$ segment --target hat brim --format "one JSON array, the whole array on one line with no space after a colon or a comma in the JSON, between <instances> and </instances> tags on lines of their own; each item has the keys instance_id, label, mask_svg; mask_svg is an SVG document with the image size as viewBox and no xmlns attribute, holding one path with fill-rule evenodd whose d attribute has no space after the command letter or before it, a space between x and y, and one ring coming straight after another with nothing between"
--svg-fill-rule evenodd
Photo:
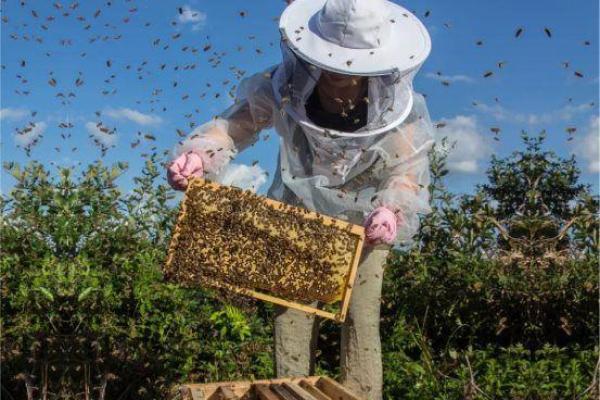
<instances>
[{"instance_id":1,"label":"hat brim","mask_svg":"<svg viewBox=\"0 0 600 400\"><path fill-rule=\"evenodd\" d=\"M364 49L346 48L325 39L319 34L316 24L316 17L327 0L294 0L284 11L281 16L279 26L282 36L294 53L310 63L327 70L344 74L373 76L390 74L394 72L406 72L418 67L425 61L431 50L431 40L426 28L417 17L402 7L389 1L382 2L389 8L390 28L390 37L385 44L375 49Z\"/></svg>"}]
</instances>

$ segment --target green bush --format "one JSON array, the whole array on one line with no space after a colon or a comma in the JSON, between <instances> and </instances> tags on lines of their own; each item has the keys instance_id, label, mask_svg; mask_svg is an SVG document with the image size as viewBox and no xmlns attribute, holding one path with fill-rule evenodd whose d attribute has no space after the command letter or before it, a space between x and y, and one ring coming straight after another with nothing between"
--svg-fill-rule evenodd
<instances>
[{"instance_id":1,"label":"green bush","mask_svg":"<svg viewBox=\"0 0 600 400\"><path fill-rule=\"evenodd\" d=\"M37 162L22 170L15 164L5 165L18 182L15 189L2 203L1 243L3 252L0 263L2 280L2 396L22 399L28 390L30 398L89 398L152 399L163 396L175 382L187 380L206 381L252 376L263 377L271 373L270 337L265 331L268 327L260 317L243 313L232 306L223 307L212 294L180 287L163 282L162 269L172 225L177 211L167 204L173 193L166 185L157 185L156 181L163 170L155 156L151 156L130 195L121 193L114 184L126 167L123 163L107 169L100 163L93 164L78 178L73 177L69 169L60 169L54 178Z\"/></svg>"},{"instance_id":2,"label":"green bush","mask_svg":"<svg viewBox=\"0 0 600 400\"><path fill-rule=\"evenodd\" d=\"M386 271L382 322L384 331L393 333L385 336L386 397L390 399L413 398L451 399L455 398L568 399L597 396L598 324L598 197L591 196L588 186L577 184L578 174L574 159L566 160L543 150L544 134L534 138L523 135L526 149L501 160L494 158L488 171L489 183L478 187L474 195L453 196L447 192L442 183L445 155L438 152L432 153L433 184L430 188L435 211L423 219L417 247L393 256Z\"/></svg>"},{"instance_id":3,"label":"green bush","mask_svg":"<svg viewBox=\"0 0 600 400\"><path fill-rule=\"evenodd\" d=\"M397 343L388 342L388 348L384 355L386 391L386 399L517 399L598 399L597 387L591 382L598 355L597 350L566 349L548 345L540 350L532 351L518 345L505 348L492 345L480 349L450 350L442 354L434 353L427 343L419 343L424 340L422 333L395 331L393 336L397 339L401 337L406 339Z\"/></svg>"},{"instance_id":4,"label":"green bush","mask_svg":"<svg viewBox=\"0 0 600 400\"><path fill-rule=\"evenodd\" d=\"M53 175L36 161L24 168L11 162L4 166L17 181L14 190L2 199L0 275L2 280L1 330L2 395L9 399L146 399L163 398L176 383L271 377L272 371L272 307L197 289L188 289L164 282L161 270L178 208L169 205L175 193L159 180L165 165L158 155L150 155L131 193L120 192L115 183L127 167L122 162L108 168L97 161L76 178L69 169L60 169ZM433 212L424 218L414 248L394 252L386 268L382 316L385 399L598 399L598 196L591 196L589 187L578 183L579 174L574 159L566 160L543 150L544 135L534 138L523 135L525 149L503 159L492 158L488 183L478 187L474 195L452 195L443 185L446 155L437 148L430 154L433 180L430 188ZM331 322L322 322L317 371L334 376L339 375L339 326Z\"/></svg>"}]
</instances>

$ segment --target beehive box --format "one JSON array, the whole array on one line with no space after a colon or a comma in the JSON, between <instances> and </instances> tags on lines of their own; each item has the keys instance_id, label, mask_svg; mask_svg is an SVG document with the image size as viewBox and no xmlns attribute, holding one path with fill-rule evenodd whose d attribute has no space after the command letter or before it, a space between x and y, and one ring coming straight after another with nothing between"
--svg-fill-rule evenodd
<instances>
[{"instance_id":1,"label":"beehive box","mask_svg":"<svg viewBox=\"0 0 600 400\"><path fill-rule=\"evenodd\" d=\"M170 245L165 271L167 279L191 286L198 285L218 288L282 305L338 321L345 319L364 239L364 228L263 197L247 191L198 178L192 178L186 190ZM337 311L328 311L309 305L315 301L325 304L337 305Z\"/></svg>"},{"instance_id":2,"label":"beehive box","mask_svg":"<svg viewBox=\"0 0 600 400\"><path fill-rule=\"evenodd\" d=\"M303 378L290 378L244 382L226 382L203 384L188 384L180 387L181 400L361 400L357 396L335 381L327 377L305 377Z\"/></svg>"}]
</instances>

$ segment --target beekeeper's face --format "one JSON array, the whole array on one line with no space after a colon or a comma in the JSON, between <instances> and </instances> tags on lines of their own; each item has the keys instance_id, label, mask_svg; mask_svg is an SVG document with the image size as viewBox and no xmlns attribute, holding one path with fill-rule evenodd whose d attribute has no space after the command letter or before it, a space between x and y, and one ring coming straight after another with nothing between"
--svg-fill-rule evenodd
<instances>
[{"instance_id":1,"label":"beekeeper's face","mask_svg":"<svg viewBox=\"0 0 600 400\"><path fill-rule=\"evenodd\" d=\"M366 78L362 76L350 75L341 74L323 70L320 77L319 81L319 85L324 85L328 87L337 89L350 88L354 86L361 86L366 80Z\"/></svg>"},{"instance_id":2,"label":"beekeeper's face","mask_svg":"<svg viewBox=\"0 0 600 400\"><path fill-rule=\"evenodd\" d=\"M295 120L304 124L311 129L316 126L310 122L310 118L306 114L306 106L316 89L321 105L339 103L339 99L357 104L357 100L363 98L368 106L367 124L363 128L359 128L363 133L372 131L379 134L387 125L397 125L406 118L412 106L412 85L413 71L401 77L398 71L384 75L354 75L338 70L334 72L313 64L297 55L290 47L287 41L282 40L281 45L283 60L273 75L281 100L285 100L285 107ZM354 137L353 131L347 137ZM364 137L372 135L368 132Z\"/></svg>"}]
</instances>

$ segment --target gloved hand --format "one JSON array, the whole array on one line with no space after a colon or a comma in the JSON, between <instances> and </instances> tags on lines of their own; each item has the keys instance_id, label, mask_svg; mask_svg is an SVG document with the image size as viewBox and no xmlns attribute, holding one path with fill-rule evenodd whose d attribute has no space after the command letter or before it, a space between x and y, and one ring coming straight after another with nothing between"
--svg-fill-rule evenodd
<instances>
[{"instance_id":1,"label":"gloved hand","mask_svg":"<svg viewBox=\"0 0 600 400\"><path fill-rule=\"evenodd\" d=\"M167 179L169 183L174 189L183 191L187 188L188 182L188 177L193 176L202 177L204 173L202 158L196 153L190 150L189 152L182 154L168 165L167 170Z\"/></svg>"},{"instance_id":2,"label":"gloved hand","mask_svg":"<svg viewBox=\"0 0 600 400\"><path fill-rule=\"evenodd\" d=\"M365 227L366 242L373 245L382 243L391 244L394 242L397 234L397 228L398 216L386 207L378 207L370 213L365 221L364 227Z\"/></svg>"}]
</instances>

